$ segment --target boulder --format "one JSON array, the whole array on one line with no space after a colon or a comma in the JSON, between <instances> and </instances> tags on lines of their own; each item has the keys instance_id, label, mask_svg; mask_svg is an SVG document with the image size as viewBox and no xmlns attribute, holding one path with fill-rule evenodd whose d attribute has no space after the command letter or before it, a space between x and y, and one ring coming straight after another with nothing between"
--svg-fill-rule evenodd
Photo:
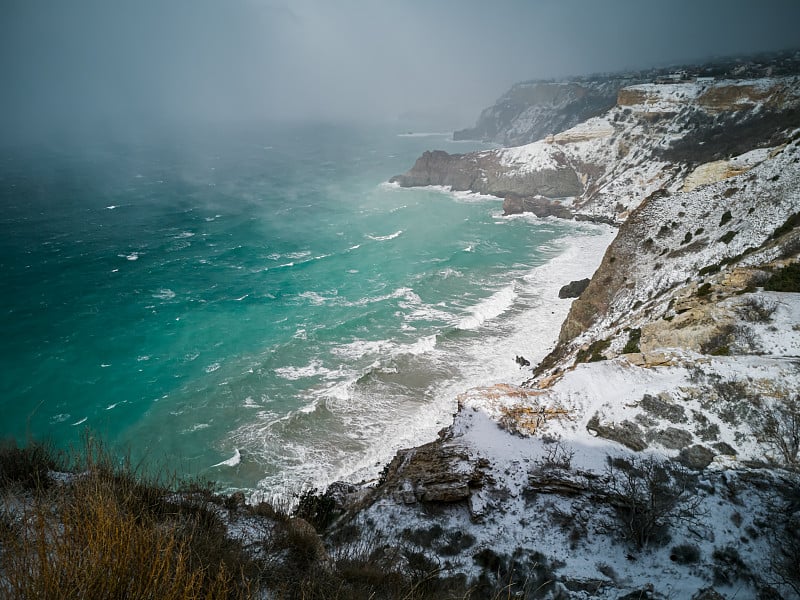
<instances>
[{"instance_id":1,"label":"boulder","mask_svg":"<svg viewBox=\"0 0 800 600\"><path fill-rule=\"evenodd\" d=\"M642 451L648 447L641 430L639 426L632 422L626 420L621 423L614 423L600 424L599 415L595 414L587 424L586 428L591 434L593 431L596 436L619 443L635 451Z\"/></svg>"},{"instance_id":2,"label":"boulder","mask_svg":"<svg viewBox=\"0 0 800 600\"><path fill-rule=\"evenodd\" d=\"M678 457L678 461L689 469L697 471L703 471L713 460L716 453L702 445L694 445L684 449L682 449Z\"/></svg>"},{"instance_id":3,"label":"boulder","mask_svg":"<svg viewBox=\"0 0 800 600\"><path fill-rule=\"evenodd\" d=\"M590 283L590 278L573 281L568 284L561 287L558 293L558 297L561 299L572 298L578 298L583 293Z\"/></svg>"}]
</instances>

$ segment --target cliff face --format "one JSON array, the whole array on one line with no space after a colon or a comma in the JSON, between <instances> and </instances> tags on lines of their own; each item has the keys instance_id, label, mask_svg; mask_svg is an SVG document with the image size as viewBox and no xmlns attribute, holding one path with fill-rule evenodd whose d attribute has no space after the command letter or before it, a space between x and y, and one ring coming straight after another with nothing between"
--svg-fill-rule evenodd
<instances>
[{"instance_id":1,"label":"cliff face","mask_svg":"<svg viewBox=\"0 0 800 600\"><path fill-rule=\"evenodd\" d=\"M527 145L461 155L449 155L440 151L424 154L409 172L391 179L402 186L439 185L506 198L506 213L530 210L541 215L553 214L621 223L646 198L658 190L674 193L681 191L689 174L700 164L727 159L755 148L775 145L786 128L800 126L800 94L797 77L751 81L724 81L634 85L619 90L617 104L603 115L589 119L565 131ZM751 166L746 158L742 164L731 164L719 171L729 177Z\"/></svg>"},{"instance_id":2,"label":"cliff face","mask_svg":"<svg viewBox=\"0 0 800 600\"><path fill-rule=\"evenodd\" d=\"M547 83L543 82L529 82L516 84L493 105L482 112L475 127L454 132L454 140L479 140L495 142L505 146L515 146L530 143L565 130L591 117L600 115L615 105L618 89L634 82L630 79L610 79L601 81Z\"/></svg>"},{"instance_id":3,"label":"cliff face","mask_svg":"<svg viewBox=\"0 0 800 600\"><path fill-rule=\"evenodd\" d=\"M748 597L798 597L800 578L796 560L800 489L800 195L800 129L795 119L800 88L797 78L752 81L631 86L621 91L619 104L608 112L544 141L517 148L453 157L440 153L425 155L400 184L442 184L440 173L486 194L501 182L570 168L584 189L580 196L560 200L509 194L504 205L529 210L560 207L572 214L613 215L621 225L588 286L571 305L554 348L527 382L472 389L461 395L454 421L434 443L399 453L378 484L359 497L357 509L346 513L344 523L384 537L390 545L445 560L448 567L471 578L488 598L494 589L557 598L718 598L741 593Z\"/></svg>"}]
</instances>

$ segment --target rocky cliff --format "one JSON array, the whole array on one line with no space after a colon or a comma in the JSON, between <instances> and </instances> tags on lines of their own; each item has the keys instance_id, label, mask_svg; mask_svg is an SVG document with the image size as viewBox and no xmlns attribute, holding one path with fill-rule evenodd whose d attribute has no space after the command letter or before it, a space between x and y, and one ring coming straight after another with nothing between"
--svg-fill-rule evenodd
<instances>
[{"instance_id":1,"label":"rocky cliff","mask_svg":"<svg viewBox=\"0 0 800 600\"><path fill-rule=\"evenodd\" d=\"M446 571L470 578L479 594L507 593L548 598L800 598L800 274L800 131L796 118L800 85L795 78L749 81L640 85L622 89L616 107L552 138L523 147L455 157L437 153L425 155L400 184L443 184L438 175L446 171L454 184L481 186L484 194L502 185L507 205L562 207L573 215L612 215L621 226L587 287L571 305L555 347L526 382L473 389L463 393L453 422L434 443L400 452L378 482L341 501L340 527L371 532L408 559L422 555ZM575 184L560 171L572 170L584 191L556 202L509 186L527 177L541 187Z\"/></svg>"},{"instance_id":2,"label":"rocky cliff","mask_svg":"<svg viewBox=\"0 0 800 600\"><path fill-rule=\"evenodd\" d=\"M523 146L453 156L440 151L425 153L408 172L391 180L402 186L441 185L504 197L506 213L531 211L541 216L553 215L622 223L650 194L680 192L685 185L702 185L704 174L714 170L730 176L750 167L748 156L728 165L728 159L756 148L774 146L787 128L800 126L800 95L797 76L743 81L726 80L634 85L619 90L617 103L602 115L587 120L567 130ZM694 172L702 164L704 171ZM686 180L691 172L695 179Z\"/></svg>"},{"instance_id":3,"label":"rocky cliff","mask_svg":"<svg viewBox=\"0 0 800 600\"><path fill-rule=\"evenodd\" d=\"M474 128L457 131L452 135L455 140L479 140L495 142L504 146L515 146L529 143L570 128L587 119L604 113L615 104L618 90L622 87L637 82L631 78L612 78L603 80L575 82L526 82L516 84L493 105L482 112Z\"/></svg>"}]
</instances>

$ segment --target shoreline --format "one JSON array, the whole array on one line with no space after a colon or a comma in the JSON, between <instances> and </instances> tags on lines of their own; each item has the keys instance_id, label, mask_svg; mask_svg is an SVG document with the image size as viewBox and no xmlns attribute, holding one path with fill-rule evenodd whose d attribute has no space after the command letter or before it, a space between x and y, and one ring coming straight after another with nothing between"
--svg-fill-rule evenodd
<instances>
[{"instance_id":1,"label":"shoreline","mask_svg":"<svg viewBox=\"0 0 800 600\"><path fill-rule=\"evenodd\" d=\"M515 333L505 340L499 357L496 352L476 368L470 370L468 379L460 378L444 383L437 393L433 402L421 407L414 420L416 426L397 437L390 432L382 439L376 440L375 447L384 448L379 455L364 456L334 473L326 481L318 482L318 488L325 489L337 482L366 485L376 480L384 466L390 462L399 451L421 446L437 439L440 430L453 425L457 411L458 397L480 386L511 383L517 385L526 378L527 370L521 370L514 362L515 353L521 353L535 366L552 350L557 341L561 326L572 304L572 299L558 299L558 289L574 280L592 276L606 250L616 235L618 229L605 225L574 222L577 231L583 230L585 234L561 239L562 251L514 281L520 281L521 294L537 294L538 304L514 316L512 329ZM276 494L266 494L256 489L251 496L252 501ZM500 320L512 307L495 316L493 320ZM496 334L486 332L480 338L497 338ZM546 222L551 219L538 219L532 215L528 218Z\"/></svg>"}]
</instances>

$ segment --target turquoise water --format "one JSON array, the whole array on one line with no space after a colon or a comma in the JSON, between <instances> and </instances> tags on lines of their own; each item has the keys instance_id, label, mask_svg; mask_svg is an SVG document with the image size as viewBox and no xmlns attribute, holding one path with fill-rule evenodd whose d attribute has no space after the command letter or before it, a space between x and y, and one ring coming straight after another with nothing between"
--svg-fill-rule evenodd
<instances>
[{"instance_id":1,"label":"turquoise water","mask_svg":"<svg viewBox=\"0 0 800 600\"><path fill-rule=\"evenodd\" d=\"M499 200L459 196L431 189L405 190L384 183L391 175L405 171L423 150L470 151L478 146L452 142L444 135L400 135L395 131L321 125L264 128L237 134L186 134L158 142L86 144L69 150L38 149L4 154L0 172L1 358L4 376L0 385L3 436L49 438L65 446L76 442L87 427L117 448L188 474L202 474L229 486L274 493L344 477L370 477L396 448L426 441L449 420L457 393L478 382L488 364L513 365L514 349L503 345L515 328L514 317L537 304L537 290L525 285L524 275L555 256L574 229L567 223L502 218ZM237 455L236 464L213 466Z\"/></svg>"}]
</instances>

